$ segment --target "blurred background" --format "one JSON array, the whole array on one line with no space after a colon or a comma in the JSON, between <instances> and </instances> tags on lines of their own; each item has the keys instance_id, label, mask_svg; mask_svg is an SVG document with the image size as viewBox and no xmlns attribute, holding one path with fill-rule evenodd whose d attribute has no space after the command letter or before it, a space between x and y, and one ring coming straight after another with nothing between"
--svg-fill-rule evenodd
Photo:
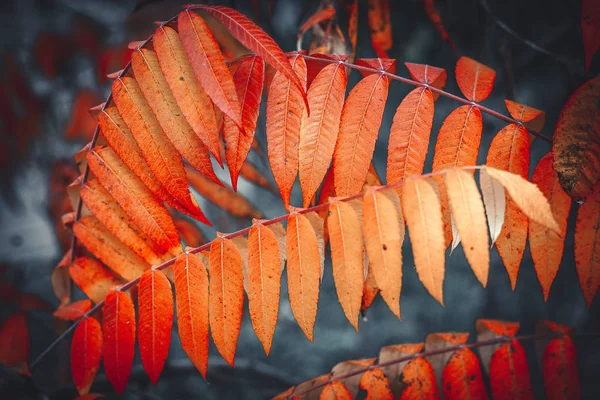
<instances>
[{"instance_id":1,"label":"blurred background","mask_svg":"<svg viewBox=\"0 0 600 400\"><path fill-rule=\"evenodd\" d=\"M29 360L36 358L67 326L51 316L58 303L49 276L70 245L71 237L61 223L61 215L71 210L64 188L79 176L72 155L91 139L96 124L87 111L108 97L110 84L106 74L123 68L128 60L127 42L144 39L154 30L153 21L168 19L179 11L183 2L144 0L3 0L0 4L0 270L0 324L16 310L13 293L37 295L45 303L26 315L30 341ZM528 249L522 263L516 291L510 289L509 278L494 249L488 286L484 290L474 277L459 246L447 260L444 308L431 298L416 277L409 245L404 245L404 279L401 303L403 321L397 320L378 297L362 319L358 334L347 322L337 300L329 261L322 285L313 345L306 339L293 318L288 301L285 274L283 278L280 315L270 356L266 357L250 325L246 307L234 369L227 366L212 344L207 383L189 361L174 333L169 358L157 387L152 386L137 359L124 397L129 399L268 398L295 384L324 373L341 360L376 356L383 345L422 341L427 333L438 331L469 331L473 341L476 318L520 321L522 333L531 333L538 319L548 319L586 331L600 330L600 305L597 299L588 311L576 275L573 252L573 230L576 207L572 208L562 265L545 304ZM445 41L432 22L422 0L390 0L389 18L394 43L386 53L397 60L398 75L408 76L403 62L424 63L448 70L447 91L459 94L453 74L455 61L464 54L497 70L495 90L483 104L505 114L505 97L547 112L543 135L551 136L560 111L572 91L600 71L600 60L596 57L589 72L585 73L579 0L439 0L434 3L450 39ZM233 7L257 21L285 51L295 51L298 27L323 4L337 4L336 23L345 34L348 28L348 14L341 2L312 0L212 1ZM70 340L63 341L38 365L30 379L0 365L0 399L71 399L77 395L70 376L69 359ZM591 339L576 340L584 399L600 399L600 343ZM393 81L374 157L375 169L384 178L388 134L395 109L412 87ZM278 196L242 177L238 191L268 219L286 213ZM200 202L217 230L228 233L251 224L250 218L237 218L204 201ZM368 1L359 1L357 57L376 57L367 22ZM250 154L250 162L275 185L267 163L263 109L256 134L259 146ZM458 104L442 97L436 103L435 118L426 171L430 170L435 138L443 120ZM486 114L479 163L484 163L489 142L505 124ZM526 344L536 396L543 399L543 388L533 343ZM550 144L536 139L531 148L531 174L538 162L550 149ZM112 398L117 397L101 370L91 390ZM208 239L214 237L215 229L197 225ZM300 187L295 187L291 204L300 204ZM228 172L218 170L219 178L228 183ZM347 37L337 48L351 50ZM349 88L358 80L358 72L352 72ZM308 49L311 31L302 45ZM83 298L82 292L75 291L74 299Z\"/></svg>"}]
</instances>

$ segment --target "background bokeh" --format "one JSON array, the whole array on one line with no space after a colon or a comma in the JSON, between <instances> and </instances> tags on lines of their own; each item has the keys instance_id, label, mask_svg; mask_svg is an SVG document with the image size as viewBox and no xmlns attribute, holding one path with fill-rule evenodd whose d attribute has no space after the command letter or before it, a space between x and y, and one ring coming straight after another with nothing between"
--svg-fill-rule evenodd
<instances>
[{"instance_id":1,"label":"background bokeh","mask_svg":"<svg viewBox=\"0 0 600 400\"><path fill-rule=\"evenodd\" d=\"M60 216L69 209L62 191L77 175L71 156L90 140L94 127L86 109L103 101L109 93L109 83L104 74L121 68L127 41L144 39L153 29L153 20L163 20L177 13L183 2L131 0L3 0L0 4L0 228L0 260L5 282L23 293L35 293L55 307L58 303L50 285L50 273L69 245L70 236L61 230ZM252 330L246 309L236 360L236 368L229 368L212 346L207 384L190 363L174 334L168 363L156 388L151 385L137 360L124 397L132 399L243 398L266 398L307 379L324 373L341 360L376 356L383 345L421 341L429 331L473 331L476 318L494 318L521 322L521 332L532 332L537 319L548 319L587 331L600 330L600 306L598 298L588 311L576 276L573 252L574 206L571 214L563 262L546 304L527 249L515 291L511 291L508 277L497 253L493 249L488 287L483 289L470 270L460 247L447 259L444 308L437 303L418 281L412 262L410 246L404 245L404 279L401 303L403 321L397 320L378 297L355 332L346 320L335 295L330 264L326 264L315 329L315 344L309 342L295 323L289 305L285 275L283 279L280 315L270 356L266 357ZM398 60L398 74L407 75L403 62L425 63L448 70L447 91L459 93L453 74L456 59L465 54L497 70L495 90L483 104L506 114L503 99L509 98L545 111L547 118L543 133L550 137L562 107L572 90L600 71L598 56L586 76L579 23L579 0L440 0L436 2L445 26L456 46L456 51L443 41L426 15L421 0L391 0L391 16L394 45L388 54ZM71 382L68 357L70 341L66 340L50 353L27 380L0 365L0 398L71 399L77 394ZM295 49L297 27L317 8L319 1L237 1L220 1L258 19L260 24L287 52ZM576 340L584 398L600 399L600 342L580 339ZM393 81L373 162L381 177L385 176L387 137L395 108L412 87ZM65 328L48 313L34 312L28 318L33 359ZM285 213L280 198L243 180L238 189L269 218ZM203 205L218 231L229 232L248 225L250 220L236 219L210 205ZM360 1L357 57L374 57L366 20L366 1ZM442 97L436 103L435 118L426 170L430 170L435 138L443 120L458 104ZM484 114L484 131L478 163L485 163L486 150L495 134L504 126L501 121ZM526 344L536 395L543 399L543 390L533 343ZM531 149L531 174L538 161L551 149L549 144L537 139ZM116 397L101 370L92 391ZM265 159L253 152L249 158L273 181ZM266 149L263 113L257 134L261 146ZM1 304L0 322L14 310ZM300 192L296 186L291 203L300 205ZM214 237L214 229L201 226L207 238ZM228 181L228 173L219 171L222 181ZM358 73L352 72L351 85L358 80Z\"/></svg>"}]
</instances>

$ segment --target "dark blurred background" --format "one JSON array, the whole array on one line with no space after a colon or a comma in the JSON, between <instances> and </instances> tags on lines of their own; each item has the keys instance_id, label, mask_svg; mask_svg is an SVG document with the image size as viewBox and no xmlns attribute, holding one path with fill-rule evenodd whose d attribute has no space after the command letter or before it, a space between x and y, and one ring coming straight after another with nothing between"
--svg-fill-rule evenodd
<instances>
[{"instance_id":1,"label":"dark blurred background","mask_svg":"<svg viewBox=\"0 0 600 400\"><path fill-rule=\"evenodd\" d=\"M87 109L104 101L109 92L109 81L104 75L124 67L127 41L143 39L155 29L151 21L168 19L179 11L183 2L143 0L3 0L0 4L0 261L3 283L23 293L37 294L54 308L59 304L50 285L50 273L70 244L70 235L63 230L60 218L70 207L63 190L77 175L71 156L91 139L95 125ZM246 312L238 347L235 369L227 366L212 346L207 384L182 352L176 333L173 337L169 358L158 385L153 388L137 360L124 396L129 399L246 398L268 398L295 384L324 373L341 360L376 356L383 345L422 341L427 333L437 331L469 331L473 341L476 318L493 318L521 322L521 332L530 333L538 319L548 319L586 331L600 330L600 303L597 299L588 311L574 270L573 229L576 206L572 210L562 265L545 304L527 249L515 291L511 291L508 276L494 249L488 287L484 290L472 274L460 247L448 258L445 285L445 308L439 305L418 282L408 244L404 248L404 280L401 303L403 321L398 321L378 297L355 333L347 322L336 298L329 263L322 286L313 345L305 338L291 314L284 273L280 314L270 357L266 357L253 332ZM425 63L448 70L447 91L459 94L453 74L457 57L469 56L497 70L495 90L483 104L506 114L503 100L507 98L546 111L547 119L543 134L550 137L562 107L573 90L600 71L600 57L596 56L589 73L585 74L579 0L439 0L435 3L456 50L441 38L426 14L422 0L392 0L390 9L394 45L388 55L398 60L398 74L407 76L403 62ZM70 378L69 357L70 340L65 340L38 365L30 380L0 366L0 398L71 399L77 395ZM232 6L258 21L285 51L295 50L297 27L318 8L320 1L269 0L239 1L212 2ZM596 339L576 340L584 399L600 399L600 344ZM30 360L39 355L66 326L55 321L50 312L30 312L27 320L31 339ZM412 87L393 82L374 158L375 169L384 177L388 134L395 108ZM239 190L269 218L285 213L279 198L242 180ZM357 57L374 57L366 17L367 1L360 1ZM434 143L442 121L458 104L441 97L436 103L436 113L426 172L430 169ZM206 205L216 229L226 232L248 225L250 220L240 220ZM486 150L495 134L504 126L502 122L484 114L484 130L479 163L485 163ZM543 388L533 344L526 344L536 396L543 399ZM549 144L537 139L531 146L531 172L550 148ZM117 397L101 370L91 391ZM265 158L253 152L250 158L273 183ZM263 121L256 132L261 148L266 149ZM15 310L1 303L0 322ZM338 24L347 26L343 10L338 13ZM299 203L299 191L295 188L292 203ZM215 230L200 227L209 239ZM358 73L352 72L351 83L358 81ZM228 182L226 172L219 176Z\"/></svg>"}]
</instances>

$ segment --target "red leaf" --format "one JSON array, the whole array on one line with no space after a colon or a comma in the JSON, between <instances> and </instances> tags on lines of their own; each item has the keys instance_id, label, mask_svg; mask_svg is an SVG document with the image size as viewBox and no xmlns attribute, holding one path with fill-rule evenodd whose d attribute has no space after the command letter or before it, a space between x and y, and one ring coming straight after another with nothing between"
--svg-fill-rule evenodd
<instances>
[{"instance_id":1,"label":"red leaf","mask_svg":"<svg viewBox=\"0 0 600 400\"><path fill-rule=\"evenodd\" d=\"M259 56L245 58L240 64L233 76L242 114L241 123L244 130L240 130L232 120L226 116L224 122L224 132L223 134L226 145L225 154L230 173L233 189L237 191L237 181L239 173L244 163L251 148L254 138L261 100L263 86L264 64L263 60Z\"/></svg>"},{"instance_id":2,"label":"red leaf","mask_svg":"<svg viewBox=\"0 0 600 400\"><path fill-rule=\"evenodd\" d=\"M356 60L356 65L362 66L387 72L391 74L396 74L396 59L378 58L360 58ZM361 74L365 77L374 73L374 72L359 70Z\"/></svg>"},{"instance_id":3,"label":"red leaf","mask_svg":"<svg viewBox=\"0 0 600 400\"><path fill-rule=\"evenodd\" d=\"M588 72L594 55L600 47L600 4L594 0L582 0L581 5L581 25L582 35L585 51L585 62L586 72Z\"/></svg>"},{"instance_id":4,"label":"red leaf","mask_svg":"<svg viewBox=\"0 0 600 400\"><path fill-rule=\"evenodd\" d=\"M307 109L308 107L308 101L306 95L306 91L297 75L294 72L287 58L276 42L259 27L241 13L233 9L221 6L189 5L183 7L197 8L208 12L227 28L233 35L237 39L246 47L265 60L265 62L288 77L301 92L303 96Z\"/></svg>"},{"instance_id":5,"label":"red leaf","mask_svg":"<svg viewBox=\"0 0 600 400\"><path fill-rule=\"evenodd\" d=\"M129 296L118 289L112 289L108 294L103 309L104 316L103 339L104 367L108 379L111 383L118 394L122 394L129 378L133 361L134 353L135 333L136 327L134 306Z\"/></svg>"},{"instance_id":6,"label":"red leaf","mask_svg":"<svg viewBox=\"0 0 600 400\"><path fill-rule=\"evenodd\" d=\"M544 382L546 397L549 400L558 400L581 399L581 392L577 360L576 349L572 338L568 335L570 331L567 327L561 326L557 324L546 322L546 326L552 331L561 333L565 336L553 339L549 342L543 354L542 361L542 373Z\"/></svg>"},{"instance_id":7,"label":"red leaf","mask_svg":"<svg viewBox=\"0 0 600 400\"><path fill-rule=\"evenodd\" d=\"M84 394L88 393L96 375L99 369L102 356L102 348L103 344L102 335L102 330L100 324L95 318L85 316L76 328L73 336L71 348L71 370L75 386L80 394Z\"/></svg>"},{"instance_id":8,"label":"red leaf","mask_svg":"<svg viewBox=\"0 0 600 400\"><path fill-rule=\"evenodd\" d=\"M365 399L368 400L393 400L393 395L387 378L381 369L377 368L373 368L366 371L362 376L360 382L360 388L366 390L367 392Z\"/></svg>"},{"instance_id":9,"label":"red leaf","mask_svg":"<svg viewBox=\"0 0 600 400\"><path fill-rule=\"evenodd\" d=\"M502 344L494 353L491 359L489 372L492 397L495 399L505 400L518 399L526 400L534 398L532 390L526 352L518 340L511 340L510 342Z\"/></svg>"},{"instance_id":10,"label":"red leaf","mask_svg":"<svg viewBox=\"0 0 600 400\"><path fill-rule=\"evenodd\" d=\"M156 385L167 357L171 339L171 332L173 317L173 300L170 282L161 270L146 270L140 278L138 295L139 307L139 316L138 341L142 363L152 383Z\"/></svg>"},{"instance_id":11,"label":"red leaf","mask_svg":"<svg viewBox=\"0 0 600 400\"><path fill-rule=\"evenodd\" d=\"M87 299L68 304L64 304L59 307L54 313L54 317L64 320L69 321L74 321L82 317L85 313L89 311L91 307L91 301Z\"/></svg>"},{"instance_id":12,"label":"red leaf","mask_svg":"<svg viewBox=\"0 0 600 400\"><path fill-rule=\"evenodd\" d=\"M447 41L450 45L452 49L455 49L455 46L448 33L444 27L442 23L440 15L435 6L435 0L424 0L424 4L425 10L430 20L434 25L436 29L442 38L443 40Z\"/></svg>"},{"instance_id":13,"label":"red leaf","mask_svg":"<svg viewBox=\"0 0 600 400\"><path fill-rule=\"evenodd\" d=\"M450 358L443 371L442 380L444 399L451 400L456 399L458 400L467 398L474 399L486 399L488 398L483 379L478 358L471 350L466 347L455 352Z\"/></svg>"},{"instance_id":14,"label":"red leaf","mask_svg":"<svg viewBox=\"0 0 600 400\"><path fill-rule=\"evenodd\" d=\"M4 321L0 327L0 363L9 367L26 364L29 357L30 345L29 332L24 313L17 312Z\"/></svg>"},{"instance_id":15,"label":"red leaf","mask_svg":"<svg viewBox=\"0 0 600 400\"><path fill-rule=\"evenodd\" d=\"M584 204L580 206L577 215L575 230L575 262L579 279L587 306L590 308L593 300L600 288L600 190L597 185L595 190L588 198Z\"/></svg>"},{"instance_id":16,"label":"red leaf","mask_svg":"<svg viewBox=\"0 0 600 400\"><path fill-rule=\"evenodd\" d=\"M209 285L207 271L199 257L193 254L184 253L177 258L174 266L178 328L179 335L182 347L194 365L202 374L205 379L208 361L209 331Z\"/></svg>"},{"instance_id":17,"label":"red leaf","mask_svg":"<svg viewBox=\"0 0 600 400\"><path fill-rule=\"evenodd\" d=\"M335 8L324 8L316 12L307 19L300 27L298 36L300 37L309 29L320 22L332 19L335 14Z\"/></svg>"},{"instance_id":18,"label":"red leaf","mask_svg":"<svg viewBox=\"0 0 600 400\"><path fill-rule=\"evenodd\" d=\"M70 275L76 285L95 303L104 300L111 288L121 283L110 271L97 261L91 258L85 257L78 257L69 267Z\"/></svg>"},{"instance_id":19,"label":"red leaf","mask_svg":"<svg viewBox=\"0 0 600 400\"><path fill-rule=\"evenodd\" d=\"M390 9L389 0L368 0L368 23L371 34L371 40L373 47L380 58L388 58L385 51L392 49L392 30L390 19Z\"/></svg>"},{"instance_id":20,"label":"red leaf","mask_svg":"<svg viewBox=\"0 0 600 400\"><path fill-rule=\"evenodd\" d=\"M474 60L467 57L462 57L457 61L455 73L458 85L461 91L466 98L474 102L480 102L486 99L492 92L496 74L494 70Z\"/></svg>"}]
</instances>

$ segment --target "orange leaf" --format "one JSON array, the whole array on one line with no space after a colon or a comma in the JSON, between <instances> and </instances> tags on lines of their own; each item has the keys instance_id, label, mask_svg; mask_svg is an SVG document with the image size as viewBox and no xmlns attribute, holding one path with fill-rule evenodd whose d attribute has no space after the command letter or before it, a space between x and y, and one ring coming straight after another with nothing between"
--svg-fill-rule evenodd
<instances>
[{"instance_id":1,"label":"orange leaf","mask_svg":"<svg viewBox=\"0 0 600 400\"><path fill-rule=\"evenodd\" d=\"M492 141L486 160L486 165L513 173L527 179L529 168L529 152L530 148L529 137L525 128L515 124L510 124L501 130ZM510 278L512 288L515 288L520 265L526 245L528 226L528 219L512 200L506 199L506 211L503 228L496 243L499 252Z\"/></svg>"},{"instance_id":2,"label":"orange leaf","mask_svg":"<svg viewBox=\"0 0 600 400\"><path fill-rule=\"evenodd\" d=\"M109 270L105 268L96 260L86 257L77 257L69 267L70 275L74 282L94 303L98 303L104 300L111 288L122 283Z\"/></svg>"},{"instance_id":3,"label":"orange leaf","mask_svg":"<svg viewBox=\"0 0 600 400\"><path fill-rule=\"evenodd\" d=\"M559 177L560 182L564 190L576 201L583 200L590 194L600 179L600 164L598 156L600 152L600 114L598 110L598 98L600 98L600 74L578 88L569 98L562 110L552 138L553 146L554 167Z\"/></svg>"},{"instance_id":4,"label":"orange leaf","mask_svg":"<svg viewBox=\"0 0 600 400\"><path fill-rule=\"evenodd\" d=\"M543 375L546 398L550 400L556 400L581 399L581 391L576 350L573 340L568 334L570 333L568 328L557 324L546 322L547 327L552 331L562 333L564 336L550 340L545 349L542 358L542 377Z\"/></svg>"},{"instance_id":5,"label":"orange leaf","mask_svg":"<svg viewBox=\"0 0 600 400\"><path fill-rule=\"evenodd\" d=\"M240 170L240 174L243 178L260 187L268 190L277 195L277 191L272 187L269 181L265 175L253 164L250 161L246 160L243 164Z\"/></svg>"},{"instance_id":6,"label":"orange leaf","mask_svg":"<svg viewBox=\"0 0 600 400\"><path fill-rule=\"evenodd\" d=\"M210 248L209 263L210 276L209 311L210 324L213 340L219 352L228 363L233 367L237 341L239 335L242 318L244 297L243 276L243 264L240 252L232 241L221 236L213 241Z\"/></svg>"},{"instance_id":7,"label":"orange leaf","mask_svg":"<svg viewBox=\"0 0 600 400\"><path fill-rule=\"evenodd\" d=\"M362 66L387 72L391 74L396 74L396 59L378 58L360 58L356 60L356 65ZM369 71L359 70L362 76L364 77L377 73Z\"/></svg>"},{"instance_id":8,"label":"orange leaf","mask_svg":"<svg viewBox=\"0 0 600 400\"><path fill-rule=\"evenodd\" d=\"M277 238L271 229L259 221L254 221L253 225L248 234L248 292L249 310L253 326L257 336L261 342L267 355L269 354L277 320L279 307L281 271L280 251Z\"/></svg>"},{"instance_id":9,"label":"orange leaf","mask_svg":"<svg viewBox=\"0 0 600 400\"><path fill-rule=\"evenodd\" d=\"M284 205L288 208L290 203L290 194L299 169L298 151L302 119L306 117L306 110L302 98L302 93L296 86L292 86L291 81L280 72L276 72L269 89L266 110L266 129L269 163L276 182L279 188ZM301 56L297 55L291 58L292 67L302 83L302 89L306 89L306 63Z\"/></svg>"},{"instance_id":10,"label":"orange leaf","mask_svg":"<svg viewBox=\"0 0 600 400\"><path fill-rule=\"evenodd\" d=\"M535 269L543 291L545 301L547 301L548 294L561 262L567 229L568 218L571 207L571 198L563 191L553 167L552 153L548 153L539 163L534 172L531 182L538 186L550 204L554 218L558 222L560 229L560 235L533 221L529 222L529 235L530 249Z\"/></svg>"},{"instance_id":11,"label":"orange leaf","mask_svg":"<svg viewBox=\"0 0 600 400\"><path fill-rule=\"evenodd\" d=\"M409 230L414 257L415 267L420 280L432 296L443 305L443 283L445 271L444 247L444 239L440 201L432 181L421 178L406 179L402 204L403 213Z\"/></svg>"},{"instance_id":12,"label":"orange leaf","mask_svg":"<svg viewBox=\"0 0 600 400\"><path fill-rule=\"evenodd\" d=\"M447 77L446 71L444 69L422 64L417 64L405 62L405 66L406 66L412 79L413 79L421 83L425 83L437 89L442 89L446 85ZM433 93L433 98L435 101L439 97L439 93Z\"/></svg>"},{"instance_id":13,"label":"orange leaf","mask_svg":"<svg viewBox=\"0 0 600 400\"><path fill-rule=\"evenodd\" d=\"M118 289L111 289L107 296L103 309L104 322L103 335L104 368L108 379L111 383L118 394L122 394L129 378L133 361L134 353L135 333L136 327L134 306L129 296Z\"/></svg>"},{"instance_id":14,"label":"orange leaf","mask_svg":"<svg viewBox=\"0 0 600 400\"><path fill-rule=\"evenodd\" d=\"M303 88L302 83L298 77L294 72L287 58L277 43L258 26L241 13L228 7L216 6L192 5L193 8L198 8L209 13L225 26L230 33L246 47L259 56L268 64L280 72L287 76L302 93L306 104L308 104L305 96L306 90Z\"/></svg>"},{"instance_id":15,"label":"orange leaf","mask_svg":"<svg viewBox=\"0 0 600 400\"><path fill-rule=\"evenodd\" d=\"M243 129L238 128L232 119L226 117L224 121L224 132L223 134L226 146L225 154L230 173L233 189L237 192L237 181L239 173L244 163L252 145L254 138L260 106L263 86L264 62L260 57L254 56L243 60L233 75L233 79L240 103Z\"/></svg>"},{"instance_id":16,"label":"orange leaf","mask_svg":"<svg viewBox=\"0 0 600 400\"><path fill-rule=\"evenodd\" d=\"M363 204L364 228L364 235L366 242L366 249L377 287L381 290L381 295L395 315L400 319L400 296L402 284L402 245L405 233L404 220L400 206L400 201L395 190L376 191L372 189L365 194Z\"/></svg>"},{"instance_id":17,"label":"orange leaf","mask_svg":"<svg viewBox=\"0 0 600 400\"><path fill-rule=\"evenodd\" d=\"M483 169L480 173L480 185L487 218L492 246L500 235L504 222L506 207L506 198L504 188L500 183L490 177Z\"/></svg>"},{"instance_id":18,"label":"orange leaf","mask_svg":"<svg viewBox=\"0 0 600 400\"><path fill-rule=\"evenodd\" d=\"M346 317L353 327L358 331L358 315L360 310L364 277L362 226L358 217L352 206L348 203L330 199L329 214L327 221L330 238L331 253L333 273L337 295Z\"/></svg>"},{"instance_id":19,"label":"orange leaf","mask_svg":"<svg viewBox=\"0 0 600 400\"><path fill-rule=\"evenodd\" d=\"M71 347L71 369L74 383L79 393L84 394L88 393L99 369L102 356L102 348L103 344L102 331L100 324L95 318L85 316L77 326L73 335Z\"/></svg>"},{"instance_id":20,"label":"orange leaf","mask_svg":"<svg viewBox=\"0 0 600 400\"><path fill-rule=\"evenodd\" d=\"M197 79L215 104L238 126L242 126L242 117L240 113L240 106L233 79L226 64L218 44L215 40L207 23L196 13L185 10L178 15L178 22L179 36Z\"/></svg>"},{"instance_id":21,"label":"orange leaf","mask_svg":"<svg viewBox=\"0 0 600 400\"><path fill-rule=\"evenodd\" d=\"M178 257L174 265L178 329L182 347L194 365L202 374L205 379L208 362L209 330L209 285L207 271L199 257L193 254L185 253Z\"/></svg>"},{"instance_id":22,"label":"orange leaf","mask_svg":"<svg viewBox=\"0 0 600 400\"><path fill-rule=\"evenodd\" d=\"M594 55L600 48L600 7L597 2L590 0L582 0L581 5L581 29L585 52L585 62L586 72L589 72L590 66Z\"/></svg>"},{"instance_id":23,"label":"orange leaf","mask_svg":"<svg viewBox=\"0 0 600 400\"><path fill-rule=\"evenodd\" d=\"M184 157L188 163L201 172L208 178L216 183L221 184L213 170L208 149L196 134L183 115L161 69L157 55L154 51L147 49L140 49L133 52L131 65L140 89L149 105L152 109L160 126L167 137L180 155ZM212 107L208 108L212 111Z\"/></svg>"},{"instance_id":24,"label":"orange leaf","mask_svg":"<svg viewBox=\"0 0 600 400\"><path fill-rule=\"evenodd\" d=\"M373 368L366 371L362 376L360 382L360 388L366 390L367 392L365 399L368 400L393 400L394 398L387 378L381 369L377 368Z\"/></svg>"},{"instance_id":25,"label":"orange leaf","mask_svg":"<svg viewBox=\"0 0 600 400\"><path fill-rule=\"evenodd\" d=\"M300 162L299 171L302 190L304 208L309 205L324 177L331 161L338 136L340 120L342 111L347 80L345 69L341 64L330 64L321 70L312 83L308 91L308 99L311 110L310 116L303 120L300 133L299 158Z\"/></svg>"},{"instance_id":26,"label":"orange leaf","mask_svg":"<svg viewBox=\"0 0 600 400\"><path fill-rule=\"evenodd\" d=\"M78 240L95 256L116 273L127 281L132 280L140 276L144 271L150 267L146 262L129 249L105 228L95 216L88 216L80 219L73 227L73 231Z\"/></svg>"},{"instance_id":27,"label":"orange leaf","mask_svg":"<svg viewBox=\"0 0 600 400\"><path fill-rule=\"evenodd\" d=\"M545 121L545 114L544 112L528 106L520 104L510 100L505 100L505 104L511 116L518 121L523 122L526 127L533 130L537 132L541 131L544 125Z\"/></svg>"},{"instance_id":28,"label":"orange leaf","mask_svg":"<svg viewBox=\"0 0 600 400\"><path fill-rule=\"evenodd\" d=\"M18 312L13 314L0 325L0 363L10 367L26 364L29 358L30 345L29 332L25 317L25 313Z\"/></svg>"},{"instance_id":29,"label":"orange leaf","mask_svg":"<svg viewBox=\"0 0 600 400\"><path fill-rule=\"evenodd\" d=\"M262 218L261 212L244 197L227 186L220 186L210 181L196 170L190 168L186 168L187 175L191 186L201 194L205 199L235 216L245 218Z\"/></svg>"},{"instance_id":30,"label":"orange leaf","mask_svg":"<svg viewBox=\"0 0 600 400\"><path fill-rule=\"evenodd\" d=\"M173 299L170 282L161 270L148 270L142 274L139 284L138 302L139 310L139 319L138 340L142 364L152 383L156 385L167 357L171 338L171 332L173 317Z\"/></svg>"},{"instance_id":31,"label":"orange leaf","mask_svg":"<svg viewBox=\"0 0 600 400\"><path fill-rule=\"evenodd\" d=\"M351 91L343 107L334 155L334 179L337 196L344 197L359 193L362 189L370 165L379 131L388 94L389 82L387 76L380 74L372 74L361 80Z\"/></svg>"},{"instance_id":32,"label":"orange leaf","mask_svg":"<svg viewBox=\"0 0 600 400\"><path fill-rule=\"evenodd\" d=\"M582 288L586 303L589 309L600 287L600 191L597 186L595 191L590 195L585 203L579 207L577 215L575 230L575 261L580 284Z\"/></svg>"},{"instance_id":33,"label":"orange leaf","mask_svg":"<svg viewBox=\"0 0 600 400\"><path fill-rule=\"evenodd\" d=\"M392 45L392 35L390 19L390 11L389 0L368 0L368 24L370 29L372 45L380 58L388 58L384 52L391 49Z\"/></svg>"},{"instance_id":34,"label":"orange leaf","mask_svg":"<svg viewBox=\"0 0 600 400\"><path fill-rule=\"evenodd\" d=\"M482 118L480 110L474 106L464 105L454 110L445 120L440 130L436 144L432 168L433 173L448 168L463 166L475 165L477 161L477 156L480 145L482 130ZM452 236L451 228L450 211L446 190L444 188L443 177L439 176L435 178L440 190L445 240L445 247L449 246Z\"/></svg>"},{"instance_id":35,"label":"orange leaf","mask_svg":"<svg viewBox=\"0 0 600 400\"><path fill-rule=\"evenodd\" d=\"M444 175L448 198L452 210L452 214L461 239L467 260L480 283L485 287L487 283L490 263L488 245L488 236L486 226L486 220L484 208L473 174L462 169L449 169Z\"/></svg>"},{"instance_id":36,"label":"orange leaf","mask_svg":"<svg viewBox=\"0 0 600 400\"><path fill-rule=\"evenodd\" d=\"M193 247L197 247L208 242L202 233L194 223L185 219L181 218L174 219L174 222L176 227L187 246Z\"/></svg>"},{"instance_id":37,"label":"orange leaf","mask_svg":"<svg viewBox=\"0 0 600 400\"><path fill-rule=\"evenodd\" d=\"M74 321L82 317L85 313L89 311L91 307L91 301L87 299L74 302L70 304L64 304L59 307L53 314L54 317L67 321Z\"/></svg>"},{"instance_id":38,"label":"orange leaf","mask_svg":"<svg viewBox=\"0 0 600 400\"><path fill-rule=\"evenodd\" d=\"M402 371L402 375L403 381L406 386L401 395L399 400L408 400L425 399L436 400L440 398L433 369L428 361L422 357L416 357L408 362Z\"/></svg>"},{"instance_id":39,"label":"orange leaf","mask_svg":"<svg viewBox=\"0 0 600 400\"><path fill-rule=\"evenodd\" d=\"M298 36L300 37L309 29L313 26L323 21L332 19L335 14L335 8L327 7L328 8L323 8L319 10L310 16L300 27Z\"/></svg>"},{"instance_id":40,"label":"orange leaf","mask_svg":"<svg viewBox=\"0 0 600 400\"><path fill-rule=\"evenodd\" d=\"M162 26L157 29L152 37L152 41L165 78L174 97L185 118L195 133L202 141L209 151L217 160L222 168L222 163L219 148L219 135L217 123L212 103L209 97L196 78L191 64L186 55L183 45L176 31L168 26Z\"/></svg>"},{"instance_id":41,"label":"orange leaf","mask_svg":"<svg viewBox=\"0 0 600 400\"><path fill-rule=\"evenodd\" d=\"M65 137L67 140L82 139L90 140L95 128L96 122L88 110L102 101L98 94L92 91L84 90L77 94L77 96L71 107L71 115L65 131Z\"/></svg>"},{"instance_id":42,"label":"orange leaf","mask_svg":"<svg viewBox=\"0 0 600 400\"><path fill-rule=\"evenodd\" d=\"M492 92L496 74L494 70L470 58L462 56L457 62L455 71L457 83L461 91L466 98L474 102L480 102L486 99Z\"/></svg>"},{"instance_id":43,"label":"orange leaf","mask_svg":"<svg viewBox=\"0 0 600 400\"><path fill-rule=\"evenodd\" d=\"M97 148L89 152L87 157L90 169L98 179L100 183L120 205L138 227L161 248L173 254L179 254L181 246L178 235L172 220L165 207L132 172L128 169L110 148Z\"/></svg>"},{"instance_id":44,"label":"orange leaf","mask_svg":"<svg viewBox=\"0 0 600 400\"><path fill-rule=\"evenodd\" d=\"M339 381L333 381L325 385L319 397L319 400L352 400L353 398L351 394L343 383Z\"/></svg>"},{"instance_id":45,"label":"orange leaf","mask_svg":"<svg viewBox=\"0 0 600 400\"><path fill-rule=\"evenodd\" d=\"M141 231L123 210L118 203L100 184L98 180L94 179L86 181L81 190L81 197L84 203L102 224L120 241L148 263L152 265L156 265L165 260L166 251L155 243Z\"/></svg>"},{"instance_id":46,"label":"orange leaf","mask_svg":"<svg viewBox=\"0 0 600 400\"><path fill-rule=\"evenodd\" d=\"M143 157L150 169L168 193L172 196L187 209L197 214L204 223L208 222L189 193L186 181L183 162L172 143L168 139L161 127L154 113L146 101L136 80L127 76L114 80L112 87L112 97L122 118L130 130L141 151Z\"/></svg>"},{"instance_id":47,"label":"orange leaf","mask_svg":"<svg viewBox=\"0 0 600 400\"><path fill-rule=\"evenodd\" d=\"M366 315L366 311L371 305L375 298L379 292L376 281L374 276L373 269L371 264L369 264L368 269L367 276L363 284L363 292L361 302L361 312L364 317Z\"/></svg>"},{"instance_id":48,"label":"orange leaf","mask_svg":"<svg viewBox=\"0 0 600 400\"><path fill-rule=\"evenodd\" d=\"M434 105L432 93L429 89L417 88L410 92L401 102L396 111L390 131L388 146L387 173L386 178L388 184L396 184L400 183L409 176L422 174L425 162L434 115ZM400 197L402 197L403 185L396 188Z\"/></svg>"},{"instance_id":49,"label":"orange leaf","mask_svg":"<svg viewBox=\"0 0 600 400\"><path fill-rule=\"evenodd\" d=\"M318 239L311 223L305 215L294 212L289 215L288 220L286 239L287 269L288 290L291 309L294 316L307 338L313 342L313 329L316 317L319 294L320 277L321 273L320 262L321 258Z\"/></svg>"},{"instance_id":50,"label":"orange leaf","mask_svg":"<svg viewBox=\"0 0 600 400\"><path fill-rule=\"evenodd\" d=\"M487 393L481 372L479 361L474 352L467 348L463 348L453 353L443 371L442 380L442 384L444 399L450 400L457 399L488 399Z\"/></svg>"}]
</instances>

